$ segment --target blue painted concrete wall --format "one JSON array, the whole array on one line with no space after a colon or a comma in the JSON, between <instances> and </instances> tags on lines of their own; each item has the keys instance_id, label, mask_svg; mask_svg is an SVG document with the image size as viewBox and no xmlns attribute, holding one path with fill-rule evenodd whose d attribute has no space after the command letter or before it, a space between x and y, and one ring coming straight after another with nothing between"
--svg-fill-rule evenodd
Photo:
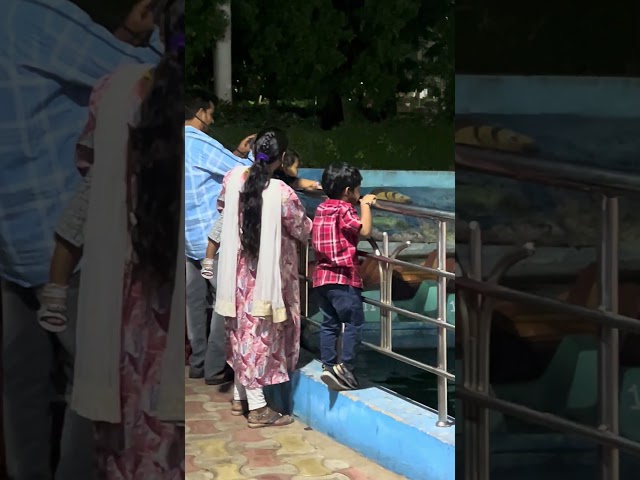
<instances>
[{"instance_id":1,"label":"blue painted concrete wall","mask_svg":"<svg viewBox=\"0 0 640 480\"><path fill-rule=\"evenodd\" d=\"M520 114L524 115L555 114L618 118L638 118L639 114L637 106L640 105L640 78L592 77L465 75L457 75L455 83L455 114Z\"/></svg>"},{"instance_id":2,"label":"blue painted concrete wall","mask_svg":"<svg viewBox=\"0 0 640 480\"><path fill-rule=\"evenodd\" d=\"M451 189L455 188L455 173L451 171L406 171L384 170L363 170L361 173L363 177L363 182L362 186L366 188L373 187L409 187L446 188ZM316 169L303 168L299 170L299 177L320 181L323 169Z\"/></svg>"},{"instance_id":3,"label":"blue painted concrete wall","mask_svg":"<svg viewBox=\"0 0 640 480\"><path fill-rule=\"evenodd\" d=\"M356 391L338 393L329 391L324 383L320 380L321 364L314 360L294 373L290 383L266 389L267 398L283 411L292 412L310 427L333 438L340 443L357 451L387 469L413 480L455 480L455 427L436 427L437 414L429 409L375 386Z\"/></svg>"}]
</instances>

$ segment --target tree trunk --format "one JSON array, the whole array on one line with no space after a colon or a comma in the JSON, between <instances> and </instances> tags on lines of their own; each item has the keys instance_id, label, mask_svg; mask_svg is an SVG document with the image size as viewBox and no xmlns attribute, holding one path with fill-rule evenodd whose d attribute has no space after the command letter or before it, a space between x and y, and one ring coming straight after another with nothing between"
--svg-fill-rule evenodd
<instances>
[{"instance_id":1,"label":"tree trunk","mask_svg":"<svg viewBox=\"0 0 640 480\"><path fill-rule=\"evenodd\" d=\"M228 20L228 24L223 38L218 41L214 49L214 77L215 93L219 100L226 103L232 103L232 65L231 22L231 16L230 1L227 1L221 8Z\"/></svg>"}]
</instances>

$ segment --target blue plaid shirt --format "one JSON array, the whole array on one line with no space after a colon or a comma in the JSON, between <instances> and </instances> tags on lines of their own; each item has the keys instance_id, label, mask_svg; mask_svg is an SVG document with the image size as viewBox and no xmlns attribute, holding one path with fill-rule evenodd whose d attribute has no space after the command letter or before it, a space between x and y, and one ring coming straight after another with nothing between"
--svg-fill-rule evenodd
<instances>
[{"instance_id":1,"label":"blue plaid shirt","mask_svg":"<svg viewBox=\"0 0 640 480\"><path fill-rule=\"evenodd\" d=\"M111 73L121 64L142 63L156 64L159 60L161 48L136 48L118 40L106 30L92 22L88 15L67 0L4 0L0 37L0 160L2 167L0 178L0 277L26 287L41 285L47 281L56 224L61 213L79 185L80 177L74 162L75 145L87 119L87 107L92 89L99 79ZM160 38L154 35L156 45Z\"/></svg>"},{"instance_id":2,"label":"blue plaid shirt","mask_svg":"<svg viewBox=\"0 0 640 480\"><path fill-rule=\"evenodd\" d=\"M251 159L243 159L234 155L226 149L217 141L194 127L186 126L185 131L185 255L190 258L199 261L205 258L206 249L208 241L208 234L219 214L217 207L217 200L222 188L222 182L225 175L234 168L241 165L251 166Z\"/></svg>"}]
</instances>

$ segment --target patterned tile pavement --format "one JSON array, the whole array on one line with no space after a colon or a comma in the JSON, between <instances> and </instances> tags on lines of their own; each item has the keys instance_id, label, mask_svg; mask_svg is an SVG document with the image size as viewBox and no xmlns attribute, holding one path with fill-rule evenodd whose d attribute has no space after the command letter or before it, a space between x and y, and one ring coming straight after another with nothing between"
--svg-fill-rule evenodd
<instances>
[{"instance_id":1,"label":"patterned tile pavement","mask_svg":"<svg viewBox=\"0 0 640 480\"><path fill-rule=\"evenodd\" d=\"M206 386L202 380L187 379L185 395L186 438L185 446L186 464L186 480L406 480L405 478L387 471L362 456L327 437L310 429L296 419L292 425L276 428L248 429L245 417L233 417L230 412L231 391L228 386L218 387Z\"/></svg>"}]
</instances>

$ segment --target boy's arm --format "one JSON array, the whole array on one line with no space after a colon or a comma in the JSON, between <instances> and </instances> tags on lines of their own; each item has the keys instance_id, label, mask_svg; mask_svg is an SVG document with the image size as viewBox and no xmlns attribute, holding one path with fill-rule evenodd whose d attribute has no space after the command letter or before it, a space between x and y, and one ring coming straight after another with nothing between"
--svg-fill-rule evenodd
<instances>
[{"instance_id":1,"label":"boy's arm","mask_svg":"<svg viewBox=\"0 0 640 480\"><path fill-rule=\"evenodd\" d=\"M368 238L371 233L371 223L372 225L371 217L371 213L370 206L361 202L361 212L360 219L361 217L362 226L359 233L362 238Z\"/></svg>"},{"instance_id":2,"label":"boy's arm","mask_svg":"<svg viewBox=\"0 0 640 480\"><path fill-rule=\"evenodd\" d=\"M224 210L223 209L212 227L208 235L208 242L205 255L205 258L202 263L201 275L206 279L212 279L214 274L213 267L215 257L219 249L223 223ZM221 200L224 201L224 196Z\"/></svg>"},{"instance_id":3,"label":"boy's arm","mask_svg":"<svg viewBox=\"0 0 640 480\"><path fill-rule=\"evenodd\" d=\"M224 209L218 217L216 221L212 227L208 235L208 240L209 240L206 252L206 258L214 258L219 248L221 237L224 214Z\"/></svg>"},{"instance_id":4,"label":"boy's arm","mask_svg":"<svg viewBox=\"0 0 640 480\"><path fill-rule=\"evenodd\" d=\"M376 198L375 195L366 195L360 199L361 219L362 227L360 231L360 236L364 238L368 238L371 234L372 230L372 222L371 207L375 202Z\"/></svg>"},{"instance_id":5,"label":"boy's arm","mask_svg":"<svg viewBox=\"0 0 640 480\"><path fill-rule=\"evenodd\" d=\"M82 247L73 244L56 234L54 251L51 262L49 274L49 283L61 286L68 286L71 278L82 256Z\"/></svg>"},{"instance_id":6,"label":"boy's arm","mask_svg":"<svg viewBox=\"0 0 640 480\"><path fill-rule=\"evenodd\" d=\"M319 182L307 179L297 178L292 182L291 187L296 190L321 190L322 188Z\"/></svg>"}]
</instances>

